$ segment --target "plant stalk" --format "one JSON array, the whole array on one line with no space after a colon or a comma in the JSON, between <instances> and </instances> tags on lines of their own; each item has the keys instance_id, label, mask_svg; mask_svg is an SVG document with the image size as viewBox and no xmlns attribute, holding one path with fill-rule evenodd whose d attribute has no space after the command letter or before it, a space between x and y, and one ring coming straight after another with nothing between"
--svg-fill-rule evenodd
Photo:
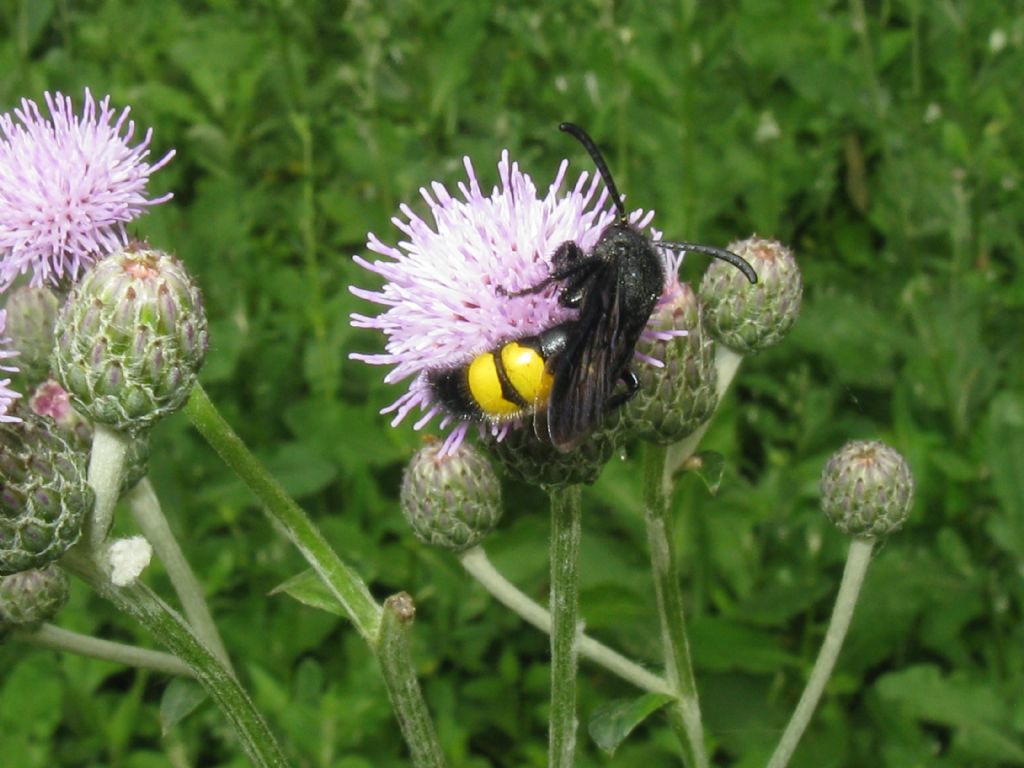
<instances>
[{"instance_id":1,"label":"plant stalk","mask_svg":"<svg viewBox=\"0 0 1024 768\"><path fill-rule=\"evenodd\" d=\"M768 768L783 768L787 765L808 725L834 667L849 627L871 557L873 549L873 540L864 538L854 538L850 544L845 567L837 597L823 643L805 688L779 743L768 764Z\"/></svg>"},{"instance_id":2,"label":"plant stalk","mask_svg":"<svg viewBox=\"0 0 1024 768\"><path fill-rule=\"evenodd\" d=\"M415 607L411 597L405 593L399 593L385 600L383 614L375 650L394 711L406 742L410 749L413 765L417 768L444 768L446 763L435 728L427 708L415 673L409 646L409 637L415 614Z\"/></svg>"},{"instance_id":3,"label":"plant stalk","mask_svg":"<svg viewBox=\"0 0 1024 768\"><path fill-rule=\"evenodd\" d=\"M666 447L649 444L644 449L644 497L650 554L665 657L666 677L678 700L673 705L678 717L672 719L674 724L681 725L682 730L676 729L682 744L686 764L698 768L707 768L708 762L698 696L689 649L681 590L673 546L673 522L669 505L670 498L665 481Z\"/></svg>"},{"instance_id":4,"label":"plant stalk","mask_svg":"<svg viewBox=\"0 0 1024 768\"><path fill-rule=\"evenodd\" d=\"M96 423L94 429L87 479L95 494L95 502L93 511L86 524L86 539L91 553L95 556L100 556L112 525L115 507L119 496L128 438L119 432L103 424Z\"/></svg>"},{"instance_id":5,"label":"plant stalk","mask_svg":"<svg viewBox=\"0 0 1024 768\"><path fill-rule=\"evenodd\" d=\"M194 634L186 622L147 587L138 581L123 587L115 587L92 560L79 551L70 550L61 562L120 610L139 621L157 640L192 669L196 677L231 723L248 757L257 768L286 768L288 764L273 735L252 701L236 679Z\"/></svg>"},{"instance_id":6,"label":"plant stalk","mask_svg":"<svg viewBox=\"0 0 1024 768\"><path fill-rule=\"evenodd\" d=\"M133 517L139 529L153 547L164 566L181 603L186 617L196 634L210 649L229 671L233 670L229 657L206 601L202 587L193 572L164 514L159 500L149 480L145 477L129 493L128 500Z\"/></svg>"},{"instance_id":7,"label":"plant stalk","mask_svg":"<svg viewBox=\"0 0 1024 768\"><path fill-rule=\"evenodd\" d=\"M192 669L180 659L170 654L115 642L67 630L45 622L34 631L14 631L12 638L32 645L53 650L73 653L83 656L154 671L166 674L193 678L196 676Z\"/></svg>"},{"instance_id":8,"label":"plant stalk","mask_svg":"<svg viewBox=\"0 0 1024 768\"><path fill-rule=\"evenodd\" d=\"M465 551L460 557L463 567L497 600L536 628L547 634L551 632L552 619L550 612L520 590L500 573L489 560L483 548L478 546ZM655 693L674 695L664 679L594 639L583 634L580 639L579 651L581 656L594 662L643 690Z\"/></svg>"},{"instance_id":9,"label":"plant stalk","mask_svg":"<svg viewBox=\"0 0 1024 768\"><path fill-rule=\"evenodd\" d=\"M266 511L283 529L288 537L332 593L364 639L373 647L377 639L382 611L359 576L340 559L315 525L281 485L256 459L219 413L198 382L191 393L185 409L194 426L226 463L242 480L257 497Z\"/></svg>"},{"instance_id":10,"label":"plant stalk","mask_svg":"<svg viewBox=\"0 0 1024 768\"><path fill-rule=\"evenodd\" d=\"M578 607L578 567L581 526L581 490L577 484L562 488L549 488L552 524L550 550L551 585L550 590L551 632L551 698L549 734L549 768L569 768L573 767L577 723L576 712L576 681L578 654L582 630Z\"/></svg>"}]
</instances>

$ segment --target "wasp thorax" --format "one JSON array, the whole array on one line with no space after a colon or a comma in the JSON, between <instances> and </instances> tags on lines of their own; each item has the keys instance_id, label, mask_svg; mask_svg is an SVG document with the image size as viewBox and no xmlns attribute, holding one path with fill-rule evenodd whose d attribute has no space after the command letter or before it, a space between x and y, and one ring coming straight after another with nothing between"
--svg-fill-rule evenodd
<instances>
[{"instance_id":1,"label":"wasp thorax","mask_svg":"<svg viewBox=\"0 0 1024 768\"><path fill-rule=\"evenodd\" d=\"M52 361L59 381L71 395L76 406L88 419L136 434L184 404L207 351L208 335L201 294L181 263L169 254L135 243L97 263L77 283L60 313L56 326L57 344Z\"/></svg>"}]
</instances>

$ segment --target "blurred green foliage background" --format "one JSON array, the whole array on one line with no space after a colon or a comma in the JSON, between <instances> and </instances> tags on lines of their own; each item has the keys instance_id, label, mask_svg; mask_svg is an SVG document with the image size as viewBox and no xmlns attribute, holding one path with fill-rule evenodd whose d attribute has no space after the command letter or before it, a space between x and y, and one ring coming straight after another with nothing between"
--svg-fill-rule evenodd
<instances>
[{"instance_id":1,"label":"blurred green foliage background","mask_svg":"<svg viewBox=\"0 0 1024 768\"><path fill-rule=\"evenodd\" d=\"M580 148L554 128L566 118L584 125L605 149L620 187L671 237L723 245L756 231L794 246L807 284L803 315L785 344L748 360L704 443L728 459L725 483L715 499L691 476L677 491L678 542L699 684L718 766L763 765L802 687L829 614L847 543L817 512L817 478L825 458L850 438L882 438L906 454L918 481L912 521L877 554L835 676L794 766L1024 766L1024 426L1022 228L1024 2L988 0L648 2L521 3L288 0L5 0L0 3L0 110L58 88L79 100L86 85L155 130L154 154L179 153L150 189L176 198L137 222L137 233L182 256L207 296L213 344L202 382L229 419L380 596L407 589L417 602L416 656L423 685L453 766L542 766L546 759L547 639L492 602L448 554L421 547L406 529L396 506L402 467L421 438L376 414L398 391L381 384L382 371L348 360L350 351L379 349L381 338L349 328L348 313L368 310L346 288L378 284L350 262L370 231L398 240L389 219L403 200L423 211L416 189L435 179L453 187L468 154L488 185L503 147L543 186L566 155L576 171L591 168ZM156 430L151 476L199 574L245 683L298 766L357 768L405 765L404 751L372 658L348 624L268 591L305 567L298 554L272 529L244 490L179 415ZM163 739L158 710L167 680L108 664L10 644L0 649L0 751L7 766L244 766L223 717L208 703ZM613 461L585 500L582 608L589 632L653 666L661 658L633 455ZM548 520L540 492L510 483L507 518L487 546L498 566L530 594L546 597ZM663 717L647 721L612 758L600 752L584 729L599 704L636 693L616 677L583 663L579 765L678 765L678 752ZM81 588L58 622L69 628L146 645L154 641ZM170 593L158 565L148 578Z\"/></svg>"}]
</instances>

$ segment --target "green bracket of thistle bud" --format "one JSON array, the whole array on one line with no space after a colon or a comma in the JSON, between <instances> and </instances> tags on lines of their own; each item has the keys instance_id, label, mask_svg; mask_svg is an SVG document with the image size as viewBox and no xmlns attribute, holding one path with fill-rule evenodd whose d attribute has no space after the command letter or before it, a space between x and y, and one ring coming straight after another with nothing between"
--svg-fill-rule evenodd
<instances>
[{"instance_id":1,"label":"green bracket of thistle bud","mask_svg":"<svg viewBox=\"0 0 1024 768\"><path fill-rule=\"evenodd\" d=\"M682 284L674 296L656 309L648 324L648 331L687 330L687 335L665 340L641 340L636 350L663 363L661 368L640 361L634 366L640 382L640 391L626 405L624 411L624 427L644 440L664 445L675 443L692 433L712 416L718 401L714 346L713 339L705 332L700 303L690 286Z\"/></svg>"},{"instance_id":2,"label":"green bracket of thistle bud","mask_svg":"<svg viewBox=\"0 0 1024 768\"><path fill-rule=\"evenodd\" d=\"M404 473L400 496L402 512L415 534L423 543L457 552L461 552L479 543L498 523L502 514L501 488L498 478L486 457L470 444L464 443L447 455L442 455L442 443L434 441L428 443L413 456Z\"/></svg>"},{"instance_id":3,"label":"green bracket of thistle bud","mask_svg":"<svg viewBox=\"0 0 1024 768\"><path fill-rule=\"evenodd\" d=\"M207 351L208 333L201 293L180 262L169 254L135 243L95 264L74 287L58 317L55 330L57 341L52 362L58 379L72 397L76 407L90 420L136 435L184 405Z\"/></svg>"},{"instance_id":4,"label":"green bracket of thistle bud","mask_svg":"<svg viewBox=\"0 0 1024 768\"><path fill-rule=\"evenodd\" d=\"M727 248L751 263L758 275L757 284L750 284L740 272L724 262L716 261L709 266L701 282L700 296L705 306L705 318L709 331L715 339L741 354L747 354L776 345L786 336L798 317L802 299L802 277L792 251L776 241L754 236L745 240L732 243Z\"/></svg>"},{"instance_id":5,"label":"green bracket of thistle bud","mask_svg":"<svg viewBox=\"0 0 1024 768\"><path fill-rule=\"evenodd\" d=\"M510 430L503 440L487 439L487 447L511 476L531 484L548 488L562 488L578 484L593 484L598 478L605 465L611 458L618 443L619 421L617 414L609 414L604 425L573 450L565 452L560 451L549 442L539 439L530 424Z\"/></svg>"},{"instance_id":6,"label":"green bracket of thistle bud","mask_svg":"<svg viewBox=\"0 0 1024 768\"><path fill-rule=\"evenodd\" d=\"M913 478L907 463L901 454L880 441L851 441L831 457L824 468L821 479L821 502L824 513L844 533L863 538L872 538L886 535L900 529L908 517L912 505L914 488Z\"/></svg>"},{"instance_id":7,"label":"green bracket of thistle bud","mask_svg":"<svg viewBox=\"0 0 1024 768\"><path fill-rule=\"evenodd\" d=\"M50 366L50 359L54 344L54 326L59 304L57 295L47 287L25 285L12 290L6 300L6 335L11 339L11 348L18 350L17 367L20 375L33 386L48 377Z\"/></svg>"},{"instance_id":8,"label":"green bracket of thistle bud","mask_svg":"<svg viewBox=\"0 0 1024 768\"><path fill-rule=\"evenodd\" d=\"M0 578L0 622L16 625L20 628L29 629L53 618L66 603L69 596L69 581L65 572L54 563L43 568L23 571Z\"/></svg>"},{"instance_id":9,"label":"green bracket of thistle bud","mask_svg":"<svg viewBox=\"0 0 1024 768\"><path fill-rule=\"evenodd\" d=\"M9 574L33 568L41 568L56 560L79 539L85 514L93 507L94 495L86 480L86 458L57 434L51 422L28 412L18 414L24 421L0 424L0 574Z\"/></svg>"}]
</instances>

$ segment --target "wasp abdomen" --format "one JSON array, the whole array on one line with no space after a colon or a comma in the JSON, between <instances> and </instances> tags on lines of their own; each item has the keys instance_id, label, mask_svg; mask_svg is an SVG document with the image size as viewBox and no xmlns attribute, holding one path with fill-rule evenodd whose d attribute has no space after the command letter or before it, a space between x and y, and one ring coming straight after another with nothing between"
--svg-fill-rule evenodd
<instances>
[{"instance_id":1,"label":"wasp abdomen","mask_svg":"<svg viewBox=\"0 0 1024 768\"><path fill-rule=\"evenodd\" d=\"M449 413L461 419L503 421L532 414L547 404L553 383L550 363L564 348L574 323L568 322L539 334L507 342L496 349L479 354L465 366L429 374L429 382L434 394Z\"/></svg>"}]
</instances>

